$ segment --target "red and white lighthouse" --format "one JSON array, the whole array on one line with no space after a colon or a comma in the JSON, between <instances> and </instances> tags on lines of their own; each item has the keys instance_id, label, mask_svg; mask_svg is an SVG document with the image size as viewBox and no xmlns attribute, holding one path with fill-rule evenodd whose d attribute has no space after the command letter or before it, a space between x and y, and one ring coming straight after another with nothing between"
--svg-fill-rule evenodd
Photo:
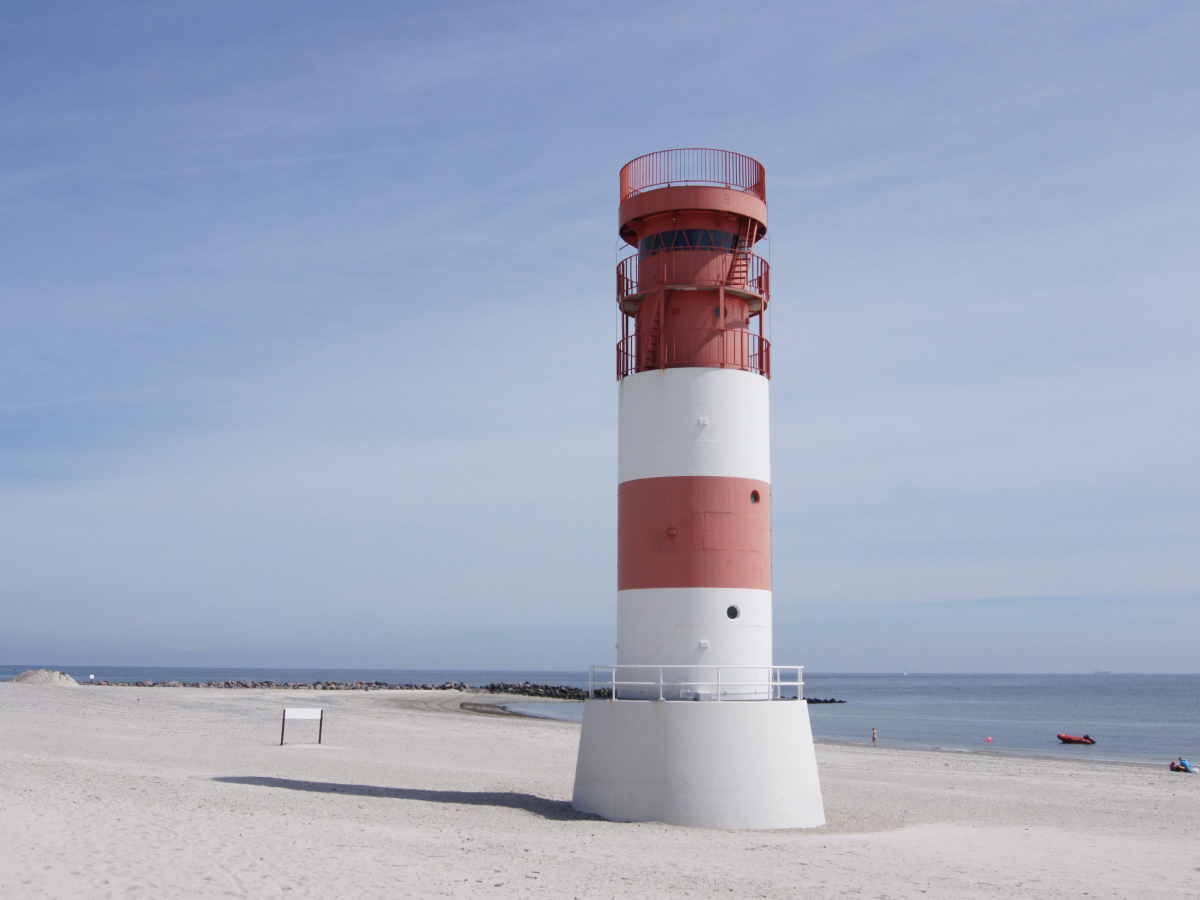
<instances>
[{"instance_id":1,"label":"red and white lighthouse","mask_svg":"<svg viewBox=\"0 0 1200 900\"><path fill-rule=\"evenodd\" d=\"M764 169L756 160L726 150L666 150L633 160L621 170L620 234L634 251L617 265L617 296L623 328L616 355L619 386L618 665L592 667L592 687L585 709L573 801L576 808L616 820L656 820L703 827L734 828L808 827L823 824L824 815L800 667L776 667L772 659L772 628L769 409L770 347L762 329L770 298L768 264L753 251L768 229Z\"/></svg>"}]
</instances>

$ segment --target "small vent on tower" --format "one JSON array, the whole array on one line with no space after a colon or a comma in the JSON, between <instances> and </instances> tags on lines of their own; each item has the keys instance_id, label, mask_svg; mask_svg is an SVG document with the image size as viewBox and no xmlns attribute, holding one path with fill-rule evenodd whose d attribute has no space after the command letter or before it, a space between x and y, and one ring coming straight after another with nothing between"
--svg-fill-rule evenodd
<instances>
[{"instance_id":1,"label":"small vent on tower","mask_svg":"<svg viewBox=\"0 0 1200 900\"><path fill-rule=\"evenodd\" d=\"M758 490L752 490L750 497L752 504L757 504L760 500L760 496Z\"/></svg>"}]
</instances>

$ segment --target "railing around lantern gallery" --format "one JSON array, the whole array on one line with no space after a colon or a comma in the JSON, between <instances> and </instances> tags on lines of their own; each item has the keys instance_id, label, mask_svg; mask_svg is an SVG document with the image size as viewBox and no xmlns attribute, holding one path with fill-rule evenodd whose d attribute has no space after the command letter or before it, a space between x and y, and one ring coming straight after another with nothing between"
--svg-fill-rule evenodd
<instances>
[{"instance_id":1,"label":"railing around lantern gallery","mask_svg":"<svg viewBox=\"0 0 1200 900\"><path fill-rule=\"evenodd\" d=\"M617 377L619 381L630 374L655 369L688 367L727 368L754 372L770 379L770 342L761 336L745 330L710 328L672 328L638 332L624 337L617 345Z\"/></svg>"},{"instance_id":2,"label":"railing around lantern gallery","mask_svg":"<svg viewBox=\"0 0 1200 900\"><path fill-rule=\"evenodd\" d=\"M724 287L729 290L762 298L764 306L769 301L770 285L770 266L766 260L748 251L713 248L676 248L632 255L619 262L617 268L617 304L622 304L628 298L660 288Z\"/></svg>"},{"instance_id":3,"label":"railing around lantern gallery","mask_svg":"<svg viewBox=\"0 0 1200 900\"><path fill-rule=\"evenodd\" d=\"M588 697L621 700L751 701L756 700L803 700L803 666L614 665L589 667Z\"/></svg>"},{"instance_id":4,"label":"railing around lantern gallery","mask_svg":"<svg viewBox=\"0 0 1200 900\"><path fill-rule=\"evenodd\" d=\"M620 176L620 195L622 203L630 197L650 189L680 185L709 185L729 188L753 194L765 201L765 170L759 162L747 156L729 151L703 148L687 148L654 152L630 161L622 168Z\"/></svg>"}]
</instances>

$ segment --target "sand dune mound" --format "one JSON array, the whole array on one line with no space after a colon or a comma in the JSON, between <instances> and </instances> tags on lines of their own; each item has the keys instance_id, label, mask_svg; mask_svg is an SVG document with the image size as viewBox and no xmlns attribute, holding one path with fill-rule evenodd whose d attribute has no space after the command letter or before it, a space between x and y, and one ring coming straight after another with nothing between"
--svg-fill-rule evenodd
<instances>
[{"instance_id":1,"label":"sand dune mound","mask_svg":"<svg viewBox=\"0 0 1200 900\"><path fill-rule=\"evenodd\" d=\"M12 681L41 686L77 686L78 682L70 676L63 672L46 669L30 670L20 673Z\"/></svg>"}]
</instances>

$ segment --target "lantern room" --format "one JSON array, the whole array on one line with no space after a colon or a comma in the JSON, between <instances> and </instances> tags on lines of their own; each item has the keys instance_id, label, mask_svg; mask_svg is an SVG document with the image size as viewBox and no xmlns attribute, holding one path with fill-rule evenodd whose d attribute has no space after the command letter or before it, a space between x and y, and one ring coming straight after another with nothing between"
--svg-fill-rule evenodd
<instances>
[{"instance_id":1,"label":"lantern room","mask_svg":"<svg viewBox=\"0 0 1200 900\"><path fill-rule=\"evenodd\" d=\"M618 380L628 374L649 369L694 366L744 369L769 377L769 344L763 334L763 314L769 303L769 264L753 250L767 232L764 168L755 159L728 151L695 148L654 152L629 162L621 171L620 236L633 251L617 264L617 299L622 321L622 336L617 348Z\"/></svg>"}]
</instances>

